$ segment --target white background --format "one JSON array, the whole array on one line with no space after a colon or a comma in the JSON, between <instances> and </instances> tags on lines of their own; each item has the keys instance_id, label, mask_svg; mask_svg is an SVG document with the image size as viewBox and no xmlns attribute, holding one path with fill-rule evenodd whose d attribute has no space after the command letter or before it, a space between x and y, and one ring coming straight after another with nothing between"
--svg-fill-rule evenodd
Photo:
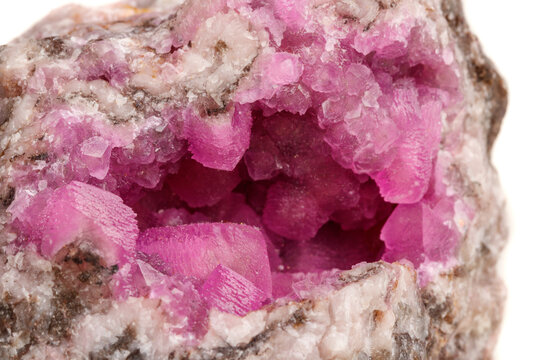
<instances>
[{"instance_id":1,"label":"white background","mask_svg":"<svg viewBox=\"0 0 540 360\"><path fill-rule=\"evenodd\" d=\"M499 171L508 199L508 209L511 225L511 238L503 259L502 269L508 288L508 298L504 322L496 354L498 360L517 359L539 359L540 303L538 296L540 284L540 213L540 170L540 83L540 3L536 0L463 0L470 25L481 41L487 54L493 59L508 83L510 91L510 103L500 136L494 148L494 162ZM7 42L22 32L53 8L71 2L68 0L1 0L3 5L0 14L0 45ZM80 0L75 2L90 5L106 4L111 0Z\"/></svg>"}]
</instances>

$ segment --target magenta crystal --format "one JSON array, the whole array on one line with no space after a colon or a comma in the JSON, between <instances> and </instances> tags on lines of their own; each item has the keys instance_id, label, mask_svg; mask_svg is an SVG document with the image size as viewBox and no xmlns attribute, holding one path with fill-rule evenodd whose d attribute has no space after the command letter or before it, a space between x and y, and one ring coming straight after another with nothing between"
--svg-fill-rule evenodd
<instances>
[{"instance_id":1,"label":"magenta crystal","mask_svg":"<svg viewBox=\"0 0 540 360\"><path fill-rule=\"evenodd\" d=\"M457 243L457 234L453 224L445 221L432 209L427 205L423 203L413 204L414 205L404 204L398 205L386 222L381 232L381 239L385 242L386 250L383 259L387 261L396 261L402 259L406 259L410 261L417 267L426 260L439 262L443 262L450 258Z\"/></svg>"},{"instance_id":2,"label":"magenta crystal","mask_svg":"<svg viewBox=\"0 0 540 360\"><path fill-rule=\"evenodd\" d=\"M185 135L190 144L189 149L193 155L193 159L210 168L232 171L238 163L249 146L249 137L252 121L249 106L241 105L237 105L224 112L220 111L207 110L209 117L201 117L195 109L187 109L184 118L184 129Z\"/></svg>"},{"instance_id":3,"label":"magenta crystal","mask_svg":"<svg viewBox=\"0 0 540 360\"><path fill-rule=\"evenodd\" d=\"M207 278L200 290L200 294L210 307L214 307L222 311L242 316L261 307L263 303L268 297L264 292L250 281L227 267L222 265L218 265Z\"/></svg>"},{"instance_id":4,"label":"magenta crystal","mask_svg":"<svg viewBox=\"0 0 540 360\"><path fill-rule=\"evenodd\" d=\"M32 235L36 240L41 242L41 251L44 256L52 257L65 246L75 242L88 242L94 246L107 265L114 265L127 260L133 255L139 230L135 218L135 213L127 206L123 202L121 198L111 193L90 185L78 182L73 182L59 188L40 201L46 203L42 209L38 204L28 209L27 219L38 219L34 225Z\"/></svg>"},{"instance_id":5,"label":"magenta crystal","mask_svg":"<svg viewBox=\"0 0 540 360\"><path fill-rule=\"evenodd\" d=\"M266 241L262 232L256 228L247 225L219 223L200 223L173 227L151 228L142 233L137 242L137 250L151 257L156 255L160 261L151 263L161 272L171 275L181 275L191 277L201 281L206 280L212 271L220 264L226 266L246 278L266 294L270 295L272 289L270 268L266 246Z\"/></svg>"},{"instance_id":6,"label":"magenta crystal","mask_svg":"<svg viewBox=\"0 0 540 360\"><path fill-rule=\"evenodd\" d=\"M174 325L173 330L179 334L192 333L198 336L203 335L206 327L208 309L196 288L189 280L184 279L174 276L168 276L158 271L146 262L139 260L134 266L134 279L131 279L131 286L137 288L139 295L143 294L151 299L157 299L165 304L164 308L167 316Z\"/></svg>"}]
</instances>

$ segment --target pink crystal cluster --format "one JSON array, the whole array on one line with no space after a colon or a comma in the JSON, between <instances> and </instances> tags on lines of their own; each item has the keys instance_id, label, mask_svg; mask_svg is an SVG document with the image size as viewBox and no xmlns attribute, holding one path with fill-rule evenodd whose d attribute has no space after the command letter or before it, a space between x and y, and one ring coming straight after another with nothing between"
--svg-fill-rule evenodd
<instances>
[{"instance_id":1,"label":"pink crystal cluster","mask_svg":"<svg viewBox=\"0 0 540 360\"><path fill-rule=\"evenodd\" d=\"M173 322L196 332L203 328L207 310L214 308L241 316L281 297L302 299L306 288L324 286L326 279L335 277L335 269L348 269L363 261L409 261L418 268L427 263L451 261L459 237L453 220L455 199L448 195L443 180L444 165L438 157L443 121L452 121L453 107L460 102L459 79L451 48L435 37L423 20L411 15L398 20L386 19L382 8L376 20L370 11L356 11L351 2L321 1L318 7L304 0L234 1L200 1L182 9L161 28L159 15L137 14L131 21L155 24L152 36L133 33L133 38L161 60L152 70L160 82L166 83L170 77L186 73L184 95L162 96L132 85L141 70L137 54L127 53L106 29L99 39L81 46L81 41L68 45L82 50L72 61L73 72L55 63L40 64L28 82L28 93L48 95L48 102L35 119L45 134L45 155L37 168L17 170L19 187L10 209L13 227L21 234L19 245L35 244L43 256L53 258L67 244L89 244L107 266L119 265L113 286L116 297L139 296L162 299ZM243 35L245 22L259 40L256 56L235 76L234 64L242 61L249 37ZM187 70L193 56L202 57L197 64L219 60L214 72L195 82L199 70ZM212 28L216 28L212 53L194 52L211 37ZM127 97L134 103L135 113L110 99ZM231 30L219 21L238 27ZM229 85L220 91L220 81Z\"/></svg>"}]
</instances>

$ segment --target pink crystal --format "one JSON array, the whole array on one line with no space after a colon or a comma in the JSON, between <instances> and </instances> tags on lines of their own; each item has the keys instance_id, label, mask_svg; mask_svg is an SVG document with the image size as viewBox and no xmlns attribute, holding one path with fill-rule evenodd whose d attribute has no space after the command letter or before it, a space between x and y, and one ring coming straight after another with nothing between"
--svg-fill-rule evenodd
<instances>
[{"instance_id":1,"label":"pink crystal","mask_svg":"<svg viewBox=\"0 0 540 360\"><path fill-rule=\"evenodd\" d=\"M122 87L126 82L130 74L128 63L122 57L121 53L117 52L111 44L106 41L93 43L80 59L82 71L86 80L90 81L98 79L102 79L117 87Z\"/></svg>"},{"instance_id":2,"label":"pink crystal","mask_svg":"<svg viewBox=\"0 0 540 360\"><path fill-rule=\"evenodd\" d=\"M302 28L305 23L307 15L307 1L303 0L274 0L270 3L272 3L274 7L274 12L276 16L280 19L289 27L296 29Z\"/></svg>"},{"instance_id":3,"label":"pink crystal","mask_svg":"<svg viewBox=\"0 0 540 360\"><path fill-rule=\"evenodd\" d=\"M142 233L137 242L137 250L150 256L157 255L163 263L156 266L158 270L171 275L176 274L193 277L202 281L206 280L215 267L221 264L228 267L252 282L266 294L271 294L271 277L265 238L263 234L256 228L247 225L218 223L202 223L171 227L151 228Z\"/></svg>"},{"instance_id":4,"label":"pink crystal","mask_svg":"<svg viewBox=\"0 0 540 360\"><path fill-rule=\"evenodd\" d=\"M85 164L89 171L90 175L102 181L106 176L109 170L109 162L111 151L110 143L106 140L100 137L92 137L82 143L80 149L81 155L81 159Z\"/></svg>"},{"instance_id":5,"label":"pink crystal","mask_svg":"<svg viewBox=\"0 0 540 360\"><path fill-rule=\"evenodd\" d=\"M198 336L203 335L206 327L207 309L203 304L200 294L192 283L188 280L173 276L168 276L156 270L151 266L143 261L139 260L135 265L135 270L141 281L140 285L144 284L146 296L152 299L158 299L164 304L163 307L170 321L176 326L172 329L181 334L189 332L193 333Z\"/></svg>"},{"instance_id":6,"label":"pink crystal","mask_svg":"<svg viewBox=\"0 0 540 360\"><path fill-rule=\"evenodd\" d=\"M406 204L398 205L385 224L381 232L381 239L385 242L386 250L383 259L387 261L394 261L402 259L406 259L410 261L417 267L426 260L442 262L450 258L456 245L457 237L456 231L450 222L445 223L441 217L427 205L422 203L412 205Z\"/></svg>"},{"instance_id":7,"label":"pink crystal","mask_svg":"<svg viewBox=\"0 0 540 360\"><path fill-rule=\"evenodd\" d=\"M193 159L210 168L229 171L233 170L243 156L249 145L249 135L252 121L249 106L237 105L230 110L220 113L207 116L201 116L193 109L188 109L185 114L184 133L189 142L189 149L193 155Z\"/></svg>"},{"instance_id":8,"label":"pink crystal","mask_svg":"<svg viewBox=\"0 0 540 360\"><path fill-rule=\"evenodd\" d=\"M135 214L128 206L124 205L121 198L113 194L93 186L78 182L73 182L56 190L47 198L45 207L32 214L37 221L34 235L41 240L41 251L44 256L51 257L68 244L78 241L91 242L108 265L117 264L132 256L138 234L138 229ZM35 210L31 207L29 211Z\"/></svg>"},{"instance_id":9,"label":"pink crystal","mask_svg":"<svg viewBox=\"0 0 540 360\"><path fill-rule=\"evenodd\" d=\"M287 85L297 83L303 71L303 66L298 57L286 52L281 53L269 54L258 59L254 66L254 72L256 75L249 84L245 83L244 88L236 94L236 101L242 103L251 103L263 99L270 99L279 92Z\"/></svg>"},{"instance_id":10,"label":"pink crystal","mask_svg":"<svg viewBox=\"0 0 540 360\"><path fill-rule=\"evenodd\" d=\"M262 306L267 297L264 292L247 279L227 267L222 265L218 265L207 278L200 290L200 294L206 301L210 307L214 307L222 311L242 316L251 311L256 310Z\"/></svg>"}]
</instances>

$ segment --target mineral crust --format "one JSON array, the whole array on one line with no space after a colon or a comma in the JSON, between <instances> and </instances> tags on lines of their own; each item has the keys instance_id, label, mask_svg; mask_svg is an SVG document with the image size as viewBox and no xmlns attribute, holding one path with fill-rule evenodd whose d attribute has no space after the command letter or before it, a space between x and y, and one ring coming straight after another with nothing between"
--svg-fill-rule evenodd
<instances>
[{"instance_id":1,"label":"mineral crust","mask_svg":"<svg viewBox=\"0 0 540 360\"><path fill-rule=\"evenodd\" d=\"M506 107L505 85L467 27L459 0L134 0L99 8L69 6L56 10L22 36L0 48L0 359L287 359L491 359L501 317L505 292L495 268L506 237L502 198L496 174L490 163L490 152Z\"/></svg>"}]
</instances>

